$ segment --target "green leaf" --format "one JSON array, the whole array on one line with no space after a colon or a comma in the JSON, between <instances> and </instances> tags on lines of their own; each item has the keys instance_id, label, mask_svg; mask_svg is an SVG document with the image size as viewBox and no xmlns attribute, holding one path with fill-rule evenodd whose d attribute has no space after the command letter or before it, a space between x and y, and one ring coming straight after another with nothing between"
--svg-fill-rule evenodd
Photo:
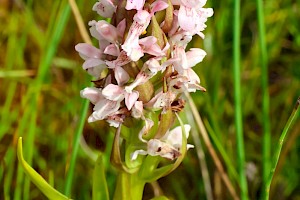
<instances>
[{"instance_id":1,"label":"green leaf","mask_svg":"<svg viewBox=\"0 0 300 200\"><path fill-rule=\"evenodd\" d=\"M164 136L165 134L170 128L173 124L174 120L174 114L172 110L170 109L169 109L163 114L162 112L160 119L161 117L159 125L157 132L155 136L155 138L160 138Z\"/></svg>"},{"instance_id":2,"label":"green leaf","mask_svg":"<svg viewBox=\"0 0 300 200\"><path fill-rule=\"evenodd\" d=\"M20 137L18 141L17 153L18 159L20 163L25 171L26 174L28 175L30 179L39 189L48 199L53 200L68 200L69 198L65 196L56 190L45 181L43 177L39 174L25 161L23 157L22 144L22 137Z\"/></svg>"},{"instance_id":3,"label":"green leaf","mask_svg":"<svg viewBox=\"0 0 300 200\"><path fill-rule=\"evenodd\" d=\"M169 165L162 167L159 168L154 170L149 176L143 177L143 179L147 182L153 182L167 175L172 172L175 168L174 167L175 164L171 164L173 165Z\"/></svg>"},{"instance_id":4,"label":"green leaf","mask_svg":"<svg viewBox=\"0 0 300 200\"><path fill-rule=\"evenodd\" d=\"M93 174L93 200L109 200L109 195L108 188L105 176L104 164L103 163L102 155L99 155L97 160L95 166Z\"/></svg>"},{"instance_id":5,"label":"green leaf","mask_svg":"<svg viewBox=\"0 0 300 200\"><path fill-rule=\"evenodd\" d=\"M159 25L155 16L154 15L151 19L151 35L156 37L157 39L157 43L162 49L165 45L165 42L164 37L165 39L165 35L164 33L160 27L160 25Z\"/></svg>"},{"instance_id":6,"label":"green leaf","mask_svg":"<svg viewBox=\"0 0 300 200\"><path fill-rule=\"evenodd\" d=\"M160 197L155 197L150 200L168 200L170 199L165 196L158 196Z\"/></svg>"},{"instance_id":7,"label":"green leaf","mask_svg":"<svg viewBox=\"0 0 300 200\"><path fill-rule=\"evenodd\" d=\"M162 26L162 30L166 33L167 33L171 30L173 21L173 15L174 11L173 13L174 9L172 3L170 0L168 0L168 4L169 6L167 7L165 16L164 25Z\"/></svg>"}]
</instances>

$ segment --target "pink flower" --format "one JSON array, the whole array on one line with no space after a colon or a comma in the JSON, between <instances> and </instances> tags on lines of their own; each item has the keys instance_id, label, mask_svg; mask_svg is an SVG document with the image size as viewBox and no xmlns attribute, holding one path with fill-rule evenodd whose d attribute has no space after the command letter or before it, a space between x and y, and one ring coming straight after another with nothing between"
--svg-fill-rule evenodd
<instances>
[{"instance_id":1,"label":"pink flower","mask_svg":"<svg viewBox=\"0 0 300 200\"><path fill-rule=\"evenodd\" d=\"M182 130L180 125L172 130L167 132L163 138L159 139L150 139L149 141L145 141L143 138L142 141L147 143L147 149L145 150L141 149L136 151L132 153L131 158L133 160L135 160L139 154L142 155L160 156L168 159L173 160L181 156L182 142L182 134L183 136ZM186 134L186 138L188 138L190 129L191 129L190 125L184 125L185 132ZM189 149L194 147L193 145L187 144L186 148Z\"/></svg>"},{"instance_id":2,"label":"pink flower","mask_svg":"<svg viewBox=\"0 0 300 200\"><path fill-rule=\"evenodd\" d=\"M99 48L103 53L105 49L110 43L108 42L110 41L108 41L98 32L96 28L97 24L98 23L94 20L93 20L89 22L90 30L91 35L99 41Z\"/></svg>"},{"instance_id":3,"label":"pink flower","mask_svg":"<svg viewBox=\"0 0 300 200\"><path fill-rule=\"evenodd\" d=\"M92 115L88 118L88 122L92 122L105 119L106 118L111 115L112 115L119 110L120 106L120 102L118 101L111 101L107 99L103 99L101 100L95 104Z\"/></svg>"},{"instance_id":4,"label":"pink flower","mask_svg":"<svg viewBox=\"0 0 300 200\"><path fill-rule=\"evenodd\" d=\"M96 29L105 40L111 43L116 43L118 39L118 32L116 27L110 24L104 20L101 20L96 23ZM101 47L101 44L100 45Z\"/></svg>"},{"instance_id":5,"label":"pink flower","mask_svg":"<svg viewBox=\"0 0 300 200\"><path fill-rule=\"evenodd\" d=\"M194 66L198 63L202 61L206 54L206 52L201 49L197 48L192 48L187 52L185 52L185 47L177 44L173 44L173 49L172 58L171 58L162 64L163 68L164 68L167 66L172 65L176 71L182 74L184 70L188 69Z\"/></svg>"},{"instance_id":6,"label":"pink flower","mask_svg":"<svg viewBox=\"0 0 300 200\"><path fill-rule=\"evenodd\" d=\"M131 93L135 87L139 86L137 85L141 85L143 84L149 80L149 76L142 71L140 71L135 80L130 85L126 86L125 87L126 92Z\"/></svg>"},{"instance_id":7,"label":"pink flower","mask_svg":"<svg viewBox=\"0 0 300 200\"><path fill-rule=\"evenodd\" d=\"M82 98L90 99L89 100L96 106L94 106L92 115L88 118L88 122L93 122L98 120L102 120L106 118L119 110L120 106L120 101L112 101L104 97L104 96L102 93L101 89L95 88L93 88L89 87L91 88L86 88L80 92Z\"/></svg>"},{"instance_id":8,"label":"pink flower","mask_svg":"<svg viewBox=\"0 0 300 200\"><path fill-rule=\"evenodd\" d=\"M166 110L166 108L169 108L174 100L175 100L178 93L176 91L176 93L172 90L168 90L168 91L164 93L163 91L158 92L146 105L145 103L145 107L152 110L152 111L156 111L162 109L163 109L162 113L164 113Z\"/></svg>"},{"instance_id":9,"label":"pink flower","mask_svg":"<svg viewBox=\"0 0 300 200\"><path fill-rule=\"evenodd\" d=\"M158 61L156 59L152 58L150 59L144 63L143 67L136 77L134 81L129 85L125 87L125 89L127 92L131 92L134 88L145 83L157 73L157 72L162 70L162 68Z\"/></svg>"},{"instance_id":10,"label":"pink flower","mask_svg":"<svg viewBox=\"0 0 300 200\"><path fill-rule=\"evenodd\" d=\"M196 90L206 91L206 89L201 86L200 85L200 79L196 73L191 69L188 69L184 71L183 75L179 75L171 80L169 82L169 91L173 91L175 94L179 94L184 92L185 91L192 92L196 92Z\"/></svg>"},{"instance_id":11,"label":"pink flower","mask_svg":"<svg viewBox=\"0 0 300 200\"><path fill-rule=\"evenodd\" d=\"M124 98L125 100L125 104L128 110L132 110L131 109L137 100L139 96L139 93L136 91L128 92L121 87L117 85L112 84L108 84L102 91L102 95L106 98L113 101L117 101L121 102Z\"/></svg>"},{"instance_id":12,"label":"pink flower","mask_svg":"<svg viewBox=\"0 0 300 200\"><path fill-rule=\"evenodd\" d=\"M134 21L129 30L128 35L123 45L122 44L122 48L133 61L137 61L143 55L141 52L141 48L138 42L139 40L139 36L145 31L149 24L150 23L151 15L148 11L143 10L139 10L134 16Z\"/></svg>"},{"instance_id":13,"label":"pink flower","mask_svg":"<svg viewBox=\"0 0 300 200\"><path fill-rule=\"evenodd\" d=\"M131 116L138 119L139 118L143 118L143 102L141 101L136 101L133 107L132 106Z\"/></svg>"},{"instance_id":14,"label":"pink flower","mask_svg":"<svg viewBox=\"0 0 300 200\"><path fill-rule=\"evenodd\" d=\"M99 2L95 3L93 7L93 10L97 12L100 16L107 18L111 18L112 16L116 11L116 7L111 0L99 0Z\"/></svg>"},{"instance_id":15,"label":"pink flower","mask_svg":"<svg viewBox=\"0 0 300 200\"><path fill-rule=\"evenodd\" d=\"M153 36L150 36L143 38L139 40L139 44L142 50L142 54L147 53L154 56L158 57L160 56L164 56L165 54L165 52L163 52L167 49L162 50L158 44L157 43L157 38Z\"/></svg>"},{"instance_id":16,"label":"pink flower","mask_svg":"<svg viewBox=\"0 0 300 200\"><path fill-rule=\"evenodd\" d=\"M123 85L128 82L128 81L130 78L127 72L121 67L116 67L114 70L115 79L117 80L118 85Z\"/></svg>"},{"instance_id":17,"label":"pink flower","mask_svg":"<svg viewBox=\"0 0 300 200\"><path fill-rule=\"evenodd\" d=\"M202 34L199 33L204 30L206 27L205 23L207 20L207 18L212 16L214 11L210 8L201 8L205 5L206 1L207 0L181 0L181 5L179 9L178 16L178 21L180 26L183 30L188 31L202 35Z\"/></svg>"},{"instance_id":18,"label":"pink flower","mask_svg":"<svg viewBox=\"0 0 300 200\"><path fill-rule=\"evenodd\" d=\"M145 3L145 0L127 0L126 7L124 7L128 10L136 9L137 10L141 10L143 7Z\"/></svg>"},{"instance_id":19,"label":"pink flower","mask_svg":"<svg viewBox=\"0 0 300 200\"><path fill-rule=\"evenodd\" d=\"M75 46L75 50L79 52L80 55L85 61L83 65L83 69L87 70L89 74L97 78L98 78L103 70L107 67L105 63L102 59L102 55L103 55L102 51L91 45L84 43L80 43Z\"/></svg>"},{"instance_id":20,"label":"pink flower","mask_svg":"<svg viewBox=\"0 0 300 200\"><path fill-rule=\"evenodd\" d=\"M151 12L149 13L148 11L144 10L138 10L133 19L134 21L131 26L129 30L128 35L123 45L122 44L122 49L125 51L132 61L136 61L140 59L143 55L143 51L142 48L139 43L139 36L145 31L149 24L152 16L153 16L155 12L166 9L168 6L168 4L162 1L155 1L151 6Z\"/></svg>"},{"instance_id":21,"label":"pink flower","mask_svg":"<svg viewBox=\"0 0 300 200\"><path fill-rule=\"evenodd\" d=\"M115 68L123 66L131 62L130 58L128 57L126 52L125 51L121 51L116 60L110 61L106 61L106 65L107 64L109 68Z\"/></svg>"}]
</instances>

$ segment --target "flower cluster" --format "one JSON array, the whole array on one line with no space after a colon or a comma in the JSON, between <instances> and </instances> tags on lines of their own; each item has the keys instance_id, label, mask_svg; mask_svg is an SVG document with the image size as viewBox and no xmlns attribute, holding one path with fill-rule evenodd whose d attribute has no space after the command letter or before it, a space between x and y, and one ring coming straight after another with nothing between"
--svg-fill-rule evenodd
<instances>
[{"instance_id":1,"label":"flower cluster","mask_svg":"<svg viewBox=\"0 0 300 200\"><path fill-rule=\"evenodd\" d=\"M147 143L146 149L136 151L132 153L132 160L136 159L139 154L159 155L172 160L180 155L182 129L178 127L171 131L168 131L173 124L174 113L182 110L185 102L180 96L184 91L193 92L197 90L206 91L200 84L200 79L191 67L202 61L206 54L201 48L187 48L188 43L192 40L193 36L197 35L204 38L202 31L206 28L205 21L214 14L212 8L203 8L207 0L99 0L92 9L105 18L110 18L110 23L104 20L89 22L91 35L99 41L99 49L87 43L79 43L75 48L84 60L83 68L90 74L95 77L95 87L88 87L81 91L81 96L89 100L94 105L93 112L88 119L89 123L99 120L106 120L111 126L118 127L122 124L128 126L133 123L145 123L139 132L140 141ZM187 134L190 128L187 124L185 128ZM159 113L154 115L149 113ZM152 116L156 116L155 121Z\"/></svg>"}]
</instances>

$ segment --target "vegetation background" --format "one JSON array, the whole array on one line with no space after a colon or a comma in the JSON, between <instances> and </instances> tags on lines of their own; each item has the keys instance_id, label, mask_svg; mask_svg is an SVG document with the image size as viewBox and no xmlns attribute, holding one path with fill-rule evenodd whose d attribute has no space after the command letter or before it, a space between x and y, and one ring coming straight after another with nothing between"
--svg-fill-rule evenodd
<instances>
[{"instance_id":1,"label":"vegetation background","mask_svg":"<svg viewBox=\"0 0 300 200\"><path fill-rule=\"evenodd\" d=\"M100 150L105 152L105 164L110 193L113 194L116 172L109 164L109 153L114 130L110 129L104 121L91 124L85 123L83 131L78 133L82 116L83 101L79 95L79 91L90 84L90 79L81 67L82 61L74 49L75 44L83 42L67 1L0 0L0 199L46 199L41 193L29 180L18 163L16 152L17 137L23 136L24 157L48 182L61 192L66 191L66 182L70 181L67 174L75 148L77 158L75 164L71 193L73 199L91 199L92 177L95 157ZM262 192L263 166L271 160L267 157L263 157L263 148L273 156L281 133L292 111L300 92L300 0L271 0L263 2L265 37L266 41L260 41L256 1L243 1L241 5L240 19L241 48L240 79L244 145L249 199L258 199ZM204 61L194 68L199 75L203 86L207 89L206 93L198 92L192 95L210 137L213 147L222 163L236 192L240 194L238 172L237 152L242 151L237 146L235 122L234 101L233 44L234 22L234 1L225 0L221 1L209 0L206 7L212 7L215 13L213 17L208 19L204 42L196 37L192 45L201 47L208 53ZM153 192L162 192L171 199L205 199L207 194L204 185L210 180L214 199L232 199L201 137L196 131L190 142L196 144L195 150L190 150L184 162L175 172L153 184L145 186L145 199L152 198ZM300 123L297 119L286 138L270 192L270 200L300 199ZM100 18L91 9L95 1L78 0L77 4L87 29L88 21ZM266 44L268 73L262 71L261 44ZM264 88L270 96L269 115L263 115ZM209 179L202 177L199 160L207 165ZM270 123L269 135L264 133L264 125ZM192 116L190 109L186 108L187 120ZM262 84L262 80L268 80L268 88ZM205 157L198 154L202 147ZM267 138L271 139L269 144Z\"/></svg>"}]
</instances>

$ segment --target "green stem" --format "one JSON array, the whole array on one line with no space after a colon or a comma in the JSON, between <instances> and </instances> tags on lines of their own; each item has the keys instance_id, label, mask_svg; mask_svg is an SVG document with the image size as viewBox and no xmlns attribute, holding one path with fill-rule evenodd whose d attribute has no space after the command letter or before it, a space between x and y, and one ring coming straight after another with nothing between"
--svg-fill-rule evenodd
<instances>
[{"instance_id":1,"label":"green stem","mask_svg":"<svg viewBox=\"0 0 300 200\"><path fill-rule=\"evenodd\" d=\"M70 196L71 194L71 188L73 180L74 175L74 171L77 157L78 153L80 137L83 130L87 114L88 107L89 105L89 101L87 100L83 100L84 102L82 108L81 107L80 118L79 123L74 136L73 145L73 151L72 151L70 163L66 178L65 189L64 193L65 193L66 196Z\"/></svg>"},{"instance_id":2,"label":"green stem","mask_svg":"<svg viewBox=\"0 0 300 200\"><path fill-rule=\"evenodd\" d=\"M142 200L144 187L145 186L145 182L140 179L137 173L132 174L124 172L120 172L119 176L118 174L117 184L113 200Z\"/></svg>"},{"instance_id":3,"label":"green stem","mask_svg":"<svg viewBox=\"0 0 300 200\"><path fill-rule=\"evenodd\" d=\"M299 114L300 97L299 97L293 110L293 111L290 116L279 139L276 149L275 154L272 161L272 167L270 172L266 183L264 189L263 194L264 194L263 198L264 200L268 200L269 198L270 187L272 182L273 177L277 166L280 155L284 140L289 129L292 124Z\"/></svg>"},{"instance_id":4,"label":"green stem","mask_svg":"<svg viewBox=\"0 0 300 200\"><path fill-rule=\"evenodd\" d=\"M234 71L234 88L235 110L235 123L236 129L237 145L238 163L239 179L241 190L241 199L245 200L248 199L247 190L247 184L244 167L245 167L245 163L244 142L243 137L242 114L241 102L240 71L240 17L240 0L234 0L234 19L233 48Z\"/></svg>"},{"instance_id":5,"label":"green stem","mask_svg":"<svg viewBox=\"0 0 300 200\"><path fill-rule=\"evenodd\" d=\"M257 5L258 25L259 34L260 54L260 60L262 79L262 115L263 128L263 132L262 161L263 159L262 173L263 185L265 185L268 178L270 167L271 160L270 156L271 152L271 145L270 147L271 141L270 128L269 105L268 80L268 63L267 50L265 38L264 14L263 9L263 4L262 0L258 0L256 1Z\"/></svg>"}]
</instances>

